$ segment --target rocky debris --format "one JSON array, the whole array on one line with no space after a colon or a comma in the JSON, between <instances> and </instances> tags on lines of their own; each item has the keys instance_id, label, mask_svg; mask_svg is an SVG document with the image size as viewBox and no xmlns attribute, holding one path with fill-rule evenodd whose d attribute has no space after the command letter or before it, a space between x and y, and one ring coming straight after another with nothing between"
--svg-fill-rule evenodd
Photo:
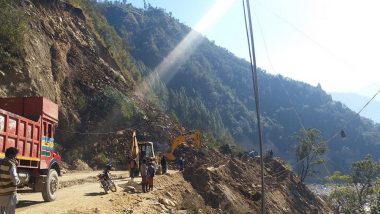
<instances>
[{"instance_id":1,"label":"rocky debris","mask_svg":"<svg viewBox=\"0 0 380 214\"><path fill-rule=\"evenodd\" d=\"M92 168L88 166L89 165L82 160L78 159L73 162L69 168L69 169L73 170L84 171L92 171Z\"/></svg>"},{"instance_id":2,"label":"rocky debris","mask_svg":"<svg viewBox=\"0 0 380 214\"><path fill-rule=\"evenodd\" d=\"M160 203L166 206L172 206L172 207L176 206L176 203L173 201L169 199L165 198L160 198L159 201Z\"/></svg>"},{"instance_id":3,"label":"rocky debris","mask_svg":"<svg viewBox=\"0 0 380 214\"><path fill-rule=\"evenodd\" d=\"M133 213L133 209L125 209L124 212L128 214L129 214Z\"/></svg>"},{"instance_id":4,"label":"rocky debris","mask_svg":"<svg viewBox=\"0 0 380 214\"><path fill-rule=\"evenodd\" d=\"M136 193L136 188L132 186L125 186L124 189L126 192L132 193Z\"/></svg>"},{"instance_id":5,"label":"rocky debris","mask_svg":"<svg viewBox=\"0 0 380 214\"><path fill-rule=\"evenodd\" d=\"M165 195L171 198L173 198L173 196L170 192L166 192Z\"/></svg>"},{"instance_id":6,"label":"rocky debris","mask_svg":"<svg viewBox=\"0 0 380 214\"><path fill-rule=\"evenodd\" d=\"M188 160L183 176L203 198L206 204L216 209L220 209L224 213L260 213L261 197L260 165L258 158L250 158L242 160L236 157L224 156L215 150L208 150L207 153L189 148L185 148L179 151ZM320 213L332 213L326 203L316 196L294 176L292 172L288 170L278 161L269 157L264 159L266 189L266 197L267 211L275 213L303 213L316 210ZM191 158L194 154L198 158Z\"/></svg>"},{"instance_id":7,"label":"rocky debris","mask_svg":"<svg viewBox=\"0 0 380 214\"><path fill-rule=\"evenodd\" d=\"M170 176L160 175L155 177L154 183L155 188L153 192L134 194L130 194L121 192L117 192L109 196L115 199L112 203L113 213L128 213L125 209L131 209L135 213L204 213L206 214L217 213L215 210L205 204L202 197L199 197L194 188L189 183L185 181L181 173L175 172Z\"/></svg>"}]
</instances>

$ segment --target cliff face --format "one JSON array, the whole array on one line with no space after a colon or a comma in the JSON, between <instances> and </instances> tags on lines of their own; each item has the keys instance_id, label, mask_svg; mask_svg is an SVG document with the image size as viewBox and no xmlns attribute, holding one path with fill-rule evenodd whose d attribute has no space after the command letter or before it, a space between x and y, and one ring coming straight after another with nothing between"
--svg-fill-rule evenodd
<instances>
[{"instance_id":1,"label":"cliff face","mask_svg":"<svg viewBox=\"0 0 380 214\"><path fill-rule=\"evenodd\" d=\"M76 158L92 159L98 154L83 152L89 149L93 149L102 154L100 158L104 160L110 156L119 156L125 158L132 129L137 129L140 138L164 144L181 130L180 125L172 121L152 104L136 97L132 93L135 83L131 76L131 72L121 68L105 46L104 43L96 33L82 10L70 4L57 0L37 0L33 1L21 1L15 5L25 12L27 20L27 25L24 37L24 53L19 64L15 66L1 66L3 75L0 82L0 96L44 96L59 104L59 124L56 137L58 142L63 146L64 156L67 152ZM117 147L106 147L117 142L117 138L126 139ZM86 135L88 131L99 135Z\"/></svg>"},{"instance_id":2,"label":"cliff face","mask_svg":"<svg viewBox=\"0 0 380 214\"><path fill-rule=\"evenodd\" d=\"M28 33L25 37L25 50L26 54L25 59L25 67L26 75L30 81L30 89L32 93L48 97L59 104L62 116L61 120L66 123L79 122L80 116L77 104L79 96L90 95L97 91L101 90L108 86L112 86L123 92L127 92L133 85L131 81L127 82L125 77L121 73L119 68L109 55L105 49L90 30L82 10L65 3L58 1L36 1L25 3L24 7L29 17L29 26ZM119 75L123 81L115 81Z\"/></svg>"}]
</instances>

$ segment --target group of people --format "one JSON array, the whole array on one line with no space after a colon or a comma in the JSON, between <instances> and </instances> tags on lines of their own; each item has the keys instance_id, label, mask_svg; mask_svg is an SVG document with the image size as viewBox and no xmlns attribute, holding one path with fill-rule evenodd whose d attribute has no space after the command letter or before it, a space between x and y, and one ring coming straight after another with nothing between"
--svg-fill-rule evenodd
<instances>
[{"instance_id":1,"label":"group of people","mask_svg":"<svg viewBox=\"0 0 380 214\"><path fill-rule=\"evenodd\" d=\"M141 169L140 167L142 180L141 184L143 193L144 192L148 192L153 190L153 179L155 175L156 171L156 168L154 162L150 160L151 161L148 161L145 159L142 160Z\"/></svg>"},{"instance_id":2,"label":"group of people","mask_svg":"<svg viewBox=\"0 0 380 214\"><path fill-rule=\"evenodd\" d=\"M17 161L16 157L18 153L18 149L14 147L6 148L5 154L5 158L0 160L0 214L4 213L9 214L15 213L16 205L18 201L17 196L17 186L20 182L17 172ZM154 161L155 160L143 158L140 170L142 181L141 183L143 192L147 192L153 190L153 179L156 173L156 169ZM138 172L138 165L135 159L130 160L130 176L132 180ZM160 163L161 164L162 174L166 174L168 169L167 164L166 156L162 156ZM178 161L179 171L184 171L185 159L181 156Z\"/></svg>"},{"instance_id":3,"label":"group of people","mask_svg":"<svg viewBox=\"0 0 380 214\"><path fill-rule=\"evenodd\" d=\"M140 172L142 180L141 184L142 186L142 190L144 193L153 190L153 180L156 173L156 169L155 162L153 159L148 158L144 158L141 163L140 168ZM130 164L129 162L130 176L133 182L134 178L139 171L139 167L137 163L136 159L131 159ZM167 161L165 156L162 156L161 161L160 159L161 170L161 174L166 174L168 169L168 166ZM181 156L178 161L179 171L183 171L184 169L185 164L185 160L183 156Z\"/></svg>"}]
</instances>

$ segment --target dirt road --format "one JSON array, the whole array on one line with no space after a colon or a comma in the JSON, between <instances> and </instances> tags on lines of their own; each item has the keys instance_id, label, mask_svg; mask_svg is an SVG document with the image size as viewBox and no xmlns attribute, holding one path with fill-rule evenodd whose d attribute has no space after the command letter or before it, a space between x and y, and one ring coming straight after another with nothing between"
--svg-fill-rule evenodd
<instances>
[{"instance_id":1,"label":"dirt road","mask_svg":"<svg viewBox=\"0 0 380 214\"><path fill-rule=\"evenodd\" d=\"M44 202L40 193L25 193L25 191L20 191L20 201L17 207L17 213L76 213L75 210L95 210L99 207L106 207L112 205L111 200L112 194L104 194L104 191L100 187L99 183L92 179L100 172L87 172L85 173L76 173L65 175L61 178L62 183L70 186L59 190L57 198L54 202ZM119 191L121 190L120 186L126 183L130 178L126 178L127 172L118 171L111 174L118 176L115 181ZM137 177L136 181L140 181Z\"/></svg>"},{"instance_id":2,"label":"dirt road","mask_svg":"<svg viewBox=\"0 0 380 214\"><path fill-rule=\"evenodd\" d=\"M64 184L72 185L60 189L56 200L52 202L44 202L40 193L27 193L20 191L20 201L15 212L22 214L31 213L29 214L43 213L70 213L78 213L84 214L97 213L187 213L183 210L196 209L205 205L200 198L194 191L190 184L183 179L182 174L175 171L169 170L168 174L155 176L155 186L153 192L142 193L140 185L141 177L135 178L133 183L127 176L127 172L112 172L116 177L114 180L117 187L117 192L113 193L105 194L96 180L92 179L99 172L85 173L79 173L67 175L61 179ZM131 187L134 191L129 191ZM200 202L194 203L196 201Z\"/></svg>"}]
</instances>

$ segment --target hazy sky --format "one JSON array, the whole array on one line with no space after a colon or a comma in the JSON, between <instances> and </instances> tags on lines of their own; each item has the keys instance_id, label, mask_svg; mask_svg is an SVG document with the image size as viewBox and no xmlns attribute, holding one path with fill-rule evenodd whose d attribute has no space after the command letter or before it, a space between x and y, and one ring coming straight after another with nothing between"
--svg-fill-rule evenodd
<instances>
[{"instance_id":1,"label":"hazy sky","mask_svg":"<svg viewBox=\"0 0 380 214\"><path fill-rule=\"evenodd\" d=\"M380 88L380 0L374 0L251 0L251 9L253 13L254 31L257 61L258 66L273 74L280 73L285 76L315 85L320 83L323 89L329 92L354 92L371 98ZM205 14L216 4L220 4L230 1L229 7L217 21L202 33L218 45L226 48L239 57L248 58L248 51L241 0L145 0L152 5L163 8L170 12L183 23L192 27L196 26ZM129 0L134 6L142 7L142 0Z\"/></svg>"}]
</instances>

